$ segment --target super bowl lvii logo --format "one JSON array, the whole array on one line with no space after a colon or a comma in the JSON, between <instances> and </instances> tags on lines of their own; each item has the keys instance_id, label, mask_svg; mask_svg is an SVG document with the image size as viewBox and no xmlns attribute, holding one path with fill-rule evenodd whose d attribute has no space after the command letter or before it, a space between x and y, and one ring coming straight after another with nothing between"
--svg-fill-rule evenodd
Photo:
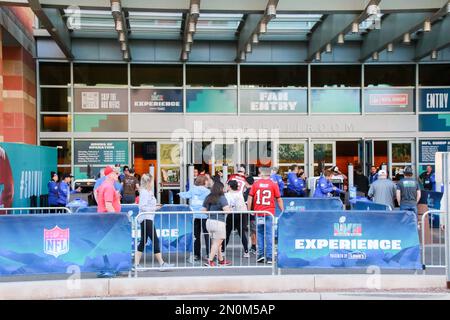
<instances>
[{"instance_id":1,"label":"super bowl lvii logo","mask_svg":"<svg viewBox=\"0 0 450 320\"><path fill-rule=\"evenodd\" d=\"M69 252L69 244L70 228L62 229L56 226L49 230L44 228L44 253L50 255L54 256L56 258L59 256Z\"/></svg>"},{"instance_id":2,"label":"super bowl lvii logo","mask_svg":"<svg viewBox=\"0 0 450 320\"><path fill-rule=\"evenodd\" d=\"M346 218L345 216L341 216L339 220L339 223L334 223L334 236L341 236L345 237L352 236L362 236L362 226L361 224L353 223L344 223L346 222Z\"/></svg>"}]
</instances>

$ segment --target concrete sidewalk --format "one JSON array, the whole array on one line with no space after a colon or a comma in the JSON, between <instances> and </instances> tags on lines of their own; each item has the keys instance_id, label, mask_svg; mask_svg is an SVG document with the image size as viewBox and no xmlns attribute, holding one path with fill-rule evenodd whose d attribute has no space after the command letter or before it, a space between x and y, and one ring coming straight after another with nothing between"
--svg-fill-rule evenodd
<instances>
[{"instance_id":1,"label":"concrete sidewalk","mask_svg":"<svg viewBox=\"0 0 450 320\"><path fill-rule=\"evenodd\" d=\"M354 290L376 292L394 290L430 290L446 291L446 276L414 275L283 275L279 276L228 276L206 277L169 277L97 279L41 281L11 282L0 283L0 299L63 299L124 297L217 294L305 292L348 291Z\"/></svg>"}]
</instances>

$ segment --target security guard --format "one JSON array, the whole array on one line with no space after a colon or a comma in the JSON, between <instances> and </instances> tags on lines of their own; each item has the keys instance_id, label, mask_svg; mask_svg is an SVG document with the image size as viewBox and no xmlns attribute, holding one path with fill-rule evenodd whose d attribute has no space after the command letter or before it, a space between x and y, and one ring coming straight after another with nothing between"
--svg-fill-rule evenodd
<instances>
[{"instance_id":1,"label":"security guard","mask_svg":"<svg viewBox=\"0 0 450 320\"><path fill-rule=\"evenodd\" d=\"M51 179L48 183L47 185L48 189L48 205L51 207L58 207L58 174L52 170L51 175Z\"/></svg>"},{"instance_id":2,"label":"security guard","mask_svg":"<svg viewBox=\"0 0 450 320\"><path fill-rule=\"evenodd\" d=\"M304 197L305 195L306 188L305 181L301 178L298 177L299 169L298 165L293 165L290 167L290 171L288 174L286 196L289 197Z\"/></svg>"},{"instance_id":3,"label":"security guard","mask_svg":"<svg viewBox=\"0 0 450 320\"><path fill-rule=\"evenodd\" d=\"M426 171L422 173L419 177L421 183L422 183L424 190L433 191L435 190L435 186L436 182L435 174L433 171L433 170L432 166L428 165Z\"/></svg>"},{"instance_id":4,"label":"security guard","mask_svg":"<svg viewBox=\"0 0 450 320\"><path fill-rule=\"evenodd\" d=\"M314 198L324 198L331 197L333 192L341 193L345 192L333 185L331 181L333 177L333 172L328 170L326 170L324 175L321 176L318 181L317 186L314 193Z\"/></svg>"},{"instance_id":5,"label":"security guard","mask_svg":"<svg viewBox=\"0 0 450 320\"><path fill-rule=\"evenodd\" d=\"M278 174L278 168L276 167L272 167L272 172L270 178L270 179L278 185L281 196L282 198L284 194L284 187L285 185L281 175Z\"/></svg>"}]
</instances>

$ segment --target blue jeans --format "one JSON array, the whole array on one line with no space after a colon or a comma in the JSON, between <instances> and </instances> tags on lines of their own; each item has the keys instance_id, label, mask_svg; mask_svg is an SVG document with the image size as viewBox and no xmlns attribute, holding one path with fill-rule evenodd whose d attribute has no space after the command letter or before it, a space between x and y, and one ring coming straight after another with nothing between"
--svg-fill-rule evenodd
<instances>
[{"instance_id":1,"label":"blue jeans","mask_svg":"<svg viewBox=\"0 0 450 320\"><path fill-rule=\"evenodd\" d=\"M265 217L256 217L257 221L257 238L258 252L258 256L264 256L268 259L272 260L272 227L273 219L270 215ZM259 219L263 219L265 223L263 224L258 223Z\"/></svg>"},{"instance_id":2,"label":"blue jeans","mask_svg":"<svg viewBox=\"0 0 450 320\"><path fill-rule=\"evenodd\" d=\"M413 206L409 205L400 205L400 210L403 211L413 211L417 217L418 212L417 209L417 205Z\"/></svg>"}]
</instances>

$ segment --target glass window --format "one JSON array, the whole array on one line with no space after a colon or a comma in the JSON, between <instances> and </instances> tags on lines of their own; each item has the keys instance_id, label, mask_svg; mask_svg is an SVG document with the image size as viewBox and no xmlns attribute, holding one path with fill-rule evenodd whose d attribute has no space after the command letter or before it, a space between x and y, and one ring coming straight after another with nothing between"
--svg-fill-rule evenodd
<instances>
[{"instance_id":1,"label":"glass window","mask_svg":"<svg viewBox=\"0 0 450 320\"><path fill-rule=\"evenodd\" d=\"M95 115L75 114L74 117L74 131L77 132L128 132L128 115L96 114Z\"/></svg>"},{"instance_id":2,"label":"glass window","mask_svg":"<svg viewBox=\"0 0 450 320\"><path fill-rule=\"evenodd\" d=\"M369 87L374 86L388 87L391 86L415 86L415 65L365 65L364 72L364 78L365 86Z\"/></svg>"},{"instance_id":3,"label":"glass window","mask_svg":"<svg viewBox=\"0 0 450 320\"><path fill-rule=\"evenodd\" d=\"M105 85L128 85L127 74L127 64L100 64L74 64L73 68L74 72L74 83L84 85L90 86Z\"/></svg>"},{"instance_id":4,"label":"glass window","mask_svg":"<svg viewBox=\"0 0 450 320\"><path fill-rule=\"evenodd\" d=\"M71 130L71 125L70 116L68 115L41 115L41 131L46 132L67 132Z\"/></svg>"},{"instance_id":5,"label":"glass window","mask_svg":"<svg viewBox=\"0 0 450 320\"><path fill-rule=\"evenodd\" d=\"M70 89L66 88L41 88L41 111L52 112L69 112Z\"/></svg>"},{"instance_id":6,"label":"glass window","mask_svg":"<svg viewBox=\"0 0 450 320\"><path fill-rule=\"evenodd\" d=\"M67 85L71 83L70 76L70 64L66 63L57 63L41 62L39 65L39 75L40 85Z\"/></svg>"},{"instance_id":7,"label":"glass window","mask_svg":"<svg viewBox=\"0 0 450 320\"><path fill-rule=\"evenodd\" d=\"M237 65L186 65L186 84L192 86L215 87L220 87L237 86Z\"/></svg>"},{"instance_id":8,"label":"glass window","mask_svg":"<svg viewBox=\"0 0 450 320\"><path fill-rule=\"evenodd\" d=\"M201 166L206 169L207 167L208 169L211 164L212 154L211 149L213 144L209 141L195 141L193 144L193 153L194 165L198 165L195 167Z\"/></svg>"},{"instance_id":9,"label":"glass window","mask_svg":"<svg viewBox=\"0 0 450 320\"><path fill-rule=\"evenodd\" d=\"M62 167L63 166L58 166L57 169L58 177L62 178L62 175L67 174L72 174L71 169L71 167L70 166L66 166Z\"/></svg>"},{"instance_id":10,"label":"glass window","mask_svg":"<svg viewBox=\"0 0 450 320\"><path fill-rule=\"evenodd\" d=\"M234 164L234 156L235 144L215 144L214 148L215 162L216 164L221 165L225 163L229 166L233 166Z\"/></svg>"},{"instance_id":11,"label":"glass window","mask_svg":"<svg viewBox=\"0 0 450 320\"><path fill-rule=\"evenodd\" d=\"M71 165L71 141L69 140L59 140L57 141L41 141L41 145L44 146L55 147L57 148L58 158L58 164L61 165L67 164Z\"/></svg>"},{"instance_id":12,"label":"glass window","mask_svg":"<svg viewBox=\"0 0 450 320\"><path fill-rule=\"evenodd\" d=\"M241 86L270 87L286 87L290 86L295 87L307 87L308 83L308 66L302 65L267 66L261 66L255 65L249 66L241 65L240 70L240 82Z\"/></svg>"},{"instance_id":13,"label":"glass window","mask_svg":"<svg viewBox=\"0 0 450 320\"><path fill-rule=\"evenodd\" d=\"M253 141L249 141L249 163L258 167L261 166L271 166L272 162L272 143L269 141L258 141L260 142ZM251 171L257 175L257 171L254 170L257 168L252 168Z\"/></svg>"},{"instance_id":14,"label":"glass window","mask_svg":"<svg viewBox=\"0 0 450 320\"><path fill-rule=\"evenodd\" d=\"M333 144L329 143L317 143L313 145L314 168L314 176L318 176L321 174L322 170L329 166L333 165Z\"/></svg>"},{"instance_id":15,"label":"glass window","mask_svg":"<svg viewBox=\"0 0 450 320\"><path fill-rule=\"evenodd\" d=\"M419 67L419 86L450 86L450 77L448 76L450 73L450 64L420 64ZM438 75L448 75L446 76L436 76Z\"/></svg>"},{"instance_id":16,"label":"glass window","mask_svg":"<svg viewBox=\"0 0 450 320\"><path fill-rule=\"evenodd\" d=\"M179 164L180 162L180 145L178 144L161 144L160 147L160 164L163 165L168 165Z\"/></svg>"},{"instance_id":17,"label":"glass window","mask_svg":"<svg viewBox=\"0 0 450 320\"><path fill-rule=\"evenodd\" d=\"M311 86L314 87L361 87L361 65L311 65Z\"/></svg>"},{"instance_id":18,"label":"glass window","mask_svg":"<svg viewBox=\"0 0 450 320\"><path fill-rule=\"evenodd\" d=\"M295 164L304 163L304 144L280 144L279 147L279 163L282 164Z\"/></svg>"},{"instance_id":19,"label":"glass window","mask_svg":"<svg viewBox=\"0 0 450 320\"><path fill-rule=\"evenodd\" d=\"M179 87L183 85L183 65L149 65L135 64L131 66L131 86L175 86Z\"/></svg>"},{"instance_id":20,"label":"glass window","mask_svg":"<svg viewBox=\"0 0 450 320\"><path fill-rule=\"evenodd\" d=\"M392 143L392 162L395 163L411 163L412 159L411 154L412 156L411 147L412 147L411 143Z\"/></svg>"}]
</instances>

